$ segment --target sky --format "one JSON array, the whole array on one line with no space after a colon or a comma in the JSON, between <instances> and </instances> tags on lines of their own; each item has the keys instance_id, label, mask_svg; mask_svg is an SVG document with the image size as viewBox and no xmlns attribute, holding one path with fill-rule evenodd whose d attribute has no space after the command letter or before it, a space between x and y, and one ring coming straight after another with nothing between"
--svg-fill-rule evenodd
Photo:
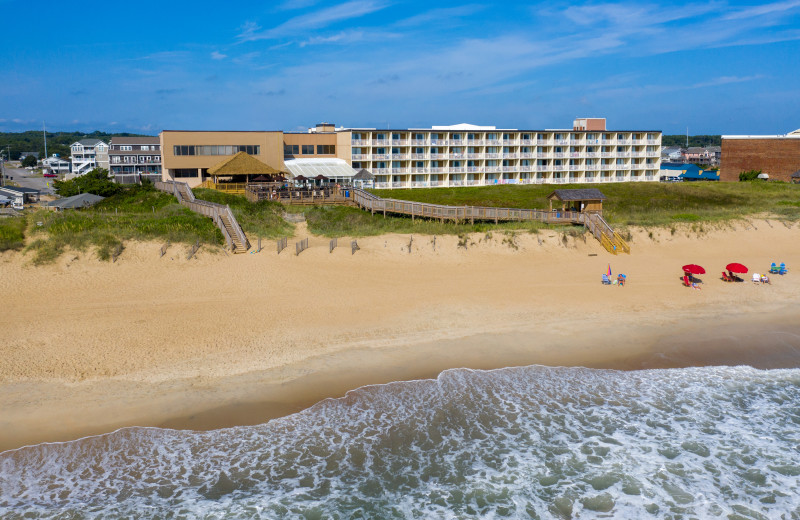
<instances>
[{"instance_id":1,"label":"sky","mask_svg":"<svg viewBox=\"0 0 800 520\"><path fill-rule=\"evenodd\" d=\"M584 2L438 2L407 0L296 0L215 2L174 0L125 2L76 3L0 0L3 23L0 27L0 131L40 130L44 120L48 130L156 133L164 129L207 130L302 130L323 121L346 127L417 128L463 123L522 129L570 128L575 117L606 117L609 129L660 130L667 134L733 134L780 134L800 128L800 0L753 3L726 1L679 3L666 1Z\"/></svg>"}]
</instances>

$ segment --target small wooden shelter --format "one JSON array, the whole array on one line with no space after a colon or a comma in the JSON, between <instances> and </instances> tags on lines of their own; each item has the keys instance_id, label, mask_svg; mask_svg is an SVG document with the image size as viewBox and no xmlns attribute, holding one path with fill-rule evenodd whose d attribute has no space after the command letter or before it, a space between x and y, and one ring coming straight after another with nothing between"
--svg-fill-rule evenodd
<instances>
[{"instance_id":1,"label":"small wooden shelter","mask_svg":"<svg viewBox=\"0 0 800 520\"><path fill-rule=\"evenodd\" d=\"M211 168L208 169L208 175L214 177L216 182L219 177L228 177L235 182L246 182L250 180L250 176L271 176L273 179L281 175L281 172L245 152L238 152L238 153L224 160Z\"/></svg>"},{"instance_id":2,"label":"small wooden shelter","mask_svg":"<svg viewBox=\"0 0 800 520\"><path fill-rule=\"evenodd\" d=\"M556 190L548 196L551 212L553 209L553 201L561 201L561 211L573 211L590 213L598 213L602 214L602 203L606 198L597 188L591 188L587 189L564 189Z\"/></svg>"},{"instance_id":3,"label":"small wooden shelter","mask_svg":"<svg viewBox=\"0 0 800 520\"><path fill-rule=\"evenodd\" d=\"M353 186L361 188L374 187L375 176L365 169L360 169L353 178Z\"/></svg>"},{"instance_id":4,"label":"small wooden shelter","mask_svg":"<svg viewBox=\"0 0 800 520\"><path fill-rule=\"evenodd\" d=\"M800 170L796 170L791 176L791 182L796 184L800 184Z\"/></svg>"}]
</instances>

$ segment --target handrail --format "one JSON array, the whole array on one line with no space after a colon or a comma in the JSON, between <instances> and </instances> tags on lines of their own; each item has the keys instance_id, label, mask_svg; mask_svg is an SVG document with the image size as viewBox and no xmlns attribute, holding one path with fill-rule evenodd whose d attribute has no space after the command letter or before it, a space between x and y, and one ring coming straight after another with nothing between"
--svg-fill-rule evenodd
<instances>
[{"instance_id":1,"label":"handrail","mask_svg":"<svg viewBox=\"0 0 800 520\"><path fill-rule=\"evenodd\" d=\"M250 243L233 214L229 206L203 200L195 197L190 187L185 182L167 181L158 181L154 183L156 189L173 194L181 205L187 206L190 210L211 218L215 224L222 232L228 247L235 251L235 242L225 226L224 220L227 218L233 232L246 252L250 247Z\"/></svg>"}]
</instances>

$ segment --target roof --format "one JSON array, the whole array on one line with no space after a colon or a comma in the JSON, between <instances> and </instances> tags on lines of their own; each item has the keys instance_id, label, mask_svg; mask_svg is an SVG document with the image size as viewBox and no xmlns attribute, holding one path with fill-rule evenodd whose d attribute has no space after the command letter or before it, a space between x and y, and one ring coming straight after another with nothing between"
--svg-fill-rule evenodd
<instances>
[{"instance_id":1,"label":"roof","mask_svg":"<svg viewBox=\"0 0 800 520\"><path fill-rule=\"evenodd\" d=\"M706 152L706 149L702 147L692 147L688 148L686 153L693 154L703 153Z\"/></svg>"},{"instance_id":2,"label":"roof","mask_svg":"<svg viewBox=\"0 0 800 520\"><path fill-rule=\"evenodd\" d=\"M293 177L297 177L301 175L310 179L314 178L320 175L330 178L354 177L356 172L346 161L336 158L302 158L298 159L284 160L285 165L289 172Z\"/></svg>"},{"instance_id":3,"label":"roof","mask_svg":"<svg viewBox=\"0 0 800 520\"><path fill-rule=\"evenodd\" d=\"M48 203L47 206L63 209L70 209L87 207L91 206L104 199L105 197L100 196L89 193L83 193L77 195L55 200Z\"/></svg>"},{"instance_id":4,"label":"roof","mask_svg":"<svg viewBox=\"0 0 800 520\"><path fill-rule=\"evenodd\" d=\"M17 194L32 193L40 194L40 190L32 188L12 186L0 186L0 191L15 192Z\"/></svg>"},{"instance_id":5,"label":"roof","mask_svg":"<svg viewBox=\"0 0 800 520\"><path fill-rule=\"evenodd\" d=\"M597 200L605 200L606 198L599 189L593 188L587 189L566 189L556 190L548 196L548 199L553 198L563 201Z\"/></svg>"},{"instance_id":6,"label":"roof","mask_svg":"<svg viewBox=\"0 0 800 520\"><path fill-rule=\"evenodd\" d=\"M375 176L367 170L365 169L361 169L353 176L353 180L374 180Z\"/></svg>"},{"instance_id":7,"label":"roof","mask_svg":"<svg viewBox=\"0 0 800 520\"><path fill-rule=\"evenodd\" d=\"M710 152L721 152L721 147L719 146L708 146L710 147L706 147L706 150Z\"/></svg>"},{"instance_id":8,"label":"roof","mask_svg":"<svg viewBox=\"0 0 800 520\"><path fill-rule=\"evenodd\" d=\"M0 204L5 204L11 202L11 199L8 198L3 196L0 196Z\"/></svg>"},{"instance_id":9,"label":"roof","mask_svg":"<svg viewBox=\"0 0 800 520\"><path fill-rule=\"evenodd\" d=\"M791 178L800 178L800 170L799 170L795 172L791 175Z\"/></svg>"},{"instance_id":10,"label":"roof","mask_svg":"<svg viewBox=\"0 0 800 520\"><path fill-rule=\"evenodd\" d=\"M238 153L224 160L211 168L208 169L208 174L216 176L227 175L259 174L274 175L281 173L281 172L245 152L238 152Z\"/></svg>"},{"instance_id":11,"label":"roof","mask_svg":"<svg viewBox=\"0 0 800 520\"><path fill-rule=\"evenodd\" d=\"M124 144L122 145L133 144L160 144L160 140L158 136L132 136L126 137L114 137L111 139L111 143L117 145Z\"/></svg>"}]
</instances>

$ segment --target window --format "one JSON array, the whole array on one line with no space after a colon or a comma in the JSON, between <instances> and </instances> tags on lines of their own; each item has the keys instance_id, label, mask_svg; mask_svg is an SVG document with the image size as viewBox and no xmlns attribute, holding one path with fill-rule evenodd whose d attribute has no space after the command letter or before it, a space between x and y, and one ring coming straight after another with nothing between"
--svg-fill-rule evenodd
<instances>
[{"instance_id":1,"label":"window","mask_svg":"<svg viewBox=\"0 0 800 520\"><path fill-rule=\"evenodd\" d=\"M201 145L197 146L189 145L176 145L172 147L175 156L214 155L233 155L240 152L244 152L250 155L256 155L260 154L260 145Z\"/></svg>"},{"instance_id":2,"label":"window","mask_svg":"<svg viewBox=\"0 0 800 520\"><path fill-rule=\"evenodd\" d=\"M284 155L298 155L299 153L299 145L286 145L285 143L284 148Z\"/></svg>"},{"instance_id":3,"label":"window","mask_svg":"<svg viewBox=\"0 0 800 520\"><path fill-rule=\"evenodd\" d=\"M130 145L122 145L124 146L120 146L120 150L125 151L132 151L132 146Z\"/></svg>"},{"instance_id":4,"label":"window","mask_svg":"<svg viewBox=\"0 0 800 520\"><path fill-rule=\"evenodd\" d=\"M392 161L392 168L396 168L397 169L401 168L401 162L399 161Z\"/></svg>"},{"instance_id":5,"label":"window","mask_svg":"<svg viewBox=\"0 0 800 520\"><path fill-rule=\"evenodd\" d=\"M173 169L172 172L172 178L188 178L197 177L197 169Z\"/></svg>"},{"instance_id":6,"label":"window","mask_svg":"<svg viewBox=\"0 0 800 520\"><path fill-rule=\"evenodd\" d=\"M393 133L392 135L392 139L395 140L399 140L401 139L401 135L398 133Z\"/></svg>"},{"instance_id":7,"label":"window","mask_svg":"<svg viewBox=\"0 0 800 520\"><path fill-rule=\"evenodd\" d=\"M386 134L381 133L377 133L379 134L376 134L376 139L379 140L385 140L386 138Z\"/></svg>"},{"instance_id":8,"label":"window","mask_svg":"<svg viewBox=\"0 0 800 520\"><path fill-rule=\"evenodd\" d=\"M353 133L352 136L352 141L357 141L361 140L361 134L359 133Z\"/></svg>"},{"instance_id":9,"label":"window","mask_svg":"<svg viewBox=\"0 0 800 520\"><path fill-rule=\"evenodd\" d=\"M425 140L424 134L420 133L416 133L415 135L414 133L414 139L417 140Z\"/></svg>"},{"instance_id":10,"label":"window","mask_svg":"<svg viewBox=\"0 0 800 520\"><path fill-rule=\"evenodd\" d=\"M317 145L317 154L324 155L334 155L335 153L335 145Z\"/></svg>"},{"instance_id":11,"label":"window","mask_svg":"<svg viewBox=\"0 0 800 520\"><path fill-rule=\"evenodd\" d=\"M140 150L144 151L148 151L150 150L150 146L148 145L142 145L140 148Z\"/></svg>"},{"instance_id":12,"label":"window","mask_svg":"<svg viewBox=\"0 0 800 520\"><path fill-rule=\"evenodd\" d=\"M522 139L526 140L530 140L531 138L531 134L523 134L522 137Z\"/></svg>"},{"instance_id":13,"label":"window","mask_svg":"<svg viewBox=\"0 0 800 520\"><path fill-rule=\"evenodd\" d=\"M461 140L462 138L461 134L457 133L453 134L452 135L452 139L455 140Z\"/></svg>"},{"instance_id":14,"label":"window","mask_svg":"<svg viewBox=\"0 0 800 520\"><path fill-rule=\"evenodd\" d=\"M467 139L470 140L475 140L475 138L476 134L472 133L468 133L470 134L467 134Z\"/></svg>"},{"instance_id":15,"label":"window","mask_svg":"<svg viewBox=\"0 0 800 520\"><path fill-rule=\"evenodd\" d=\"M314 153L314 145L302 145L302 154L305 155L313 155Z\"/></svg>"},{"instance_id":16,"label":"window","mask_svg":"<svg viewBox=\"0 0 800 520\"><path fill-rule=\"evenodd\" d=\"M504 133L503 136L503 140L505 140L507 141L511 139L510 134L506 133Z\"/></svg>"}]
</instances>

